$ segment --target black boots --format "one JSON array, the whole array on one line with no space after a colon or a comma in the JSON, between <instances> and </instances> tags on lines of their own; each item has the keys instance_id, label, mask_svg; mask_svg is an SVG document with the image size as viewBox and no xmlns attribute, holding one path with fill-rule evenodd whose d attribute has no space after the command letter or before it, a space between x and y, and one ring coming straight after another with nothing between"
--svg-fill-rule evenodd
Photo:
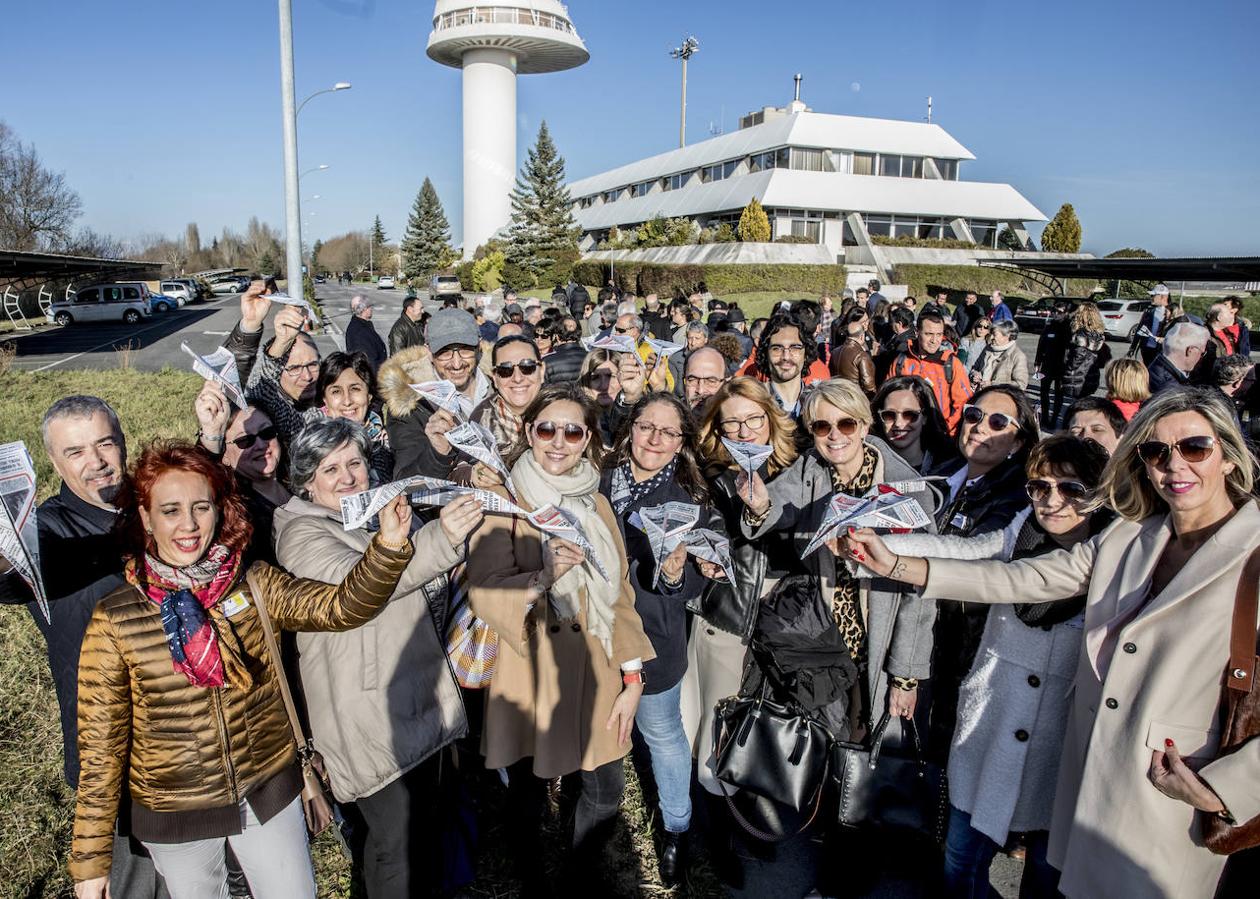
<instances>
[{"instance_id":1,"label":"black boots","mask_svg":"<svg viewBox=\"0 0 1260 899\"><path fill-rule=\"evenodd\" d=\"M677 832L665 831L661 847L659 861L659 873L664 886L672 888L681 882L686 865L687 831Z\"/></svg>"}]
</instances>

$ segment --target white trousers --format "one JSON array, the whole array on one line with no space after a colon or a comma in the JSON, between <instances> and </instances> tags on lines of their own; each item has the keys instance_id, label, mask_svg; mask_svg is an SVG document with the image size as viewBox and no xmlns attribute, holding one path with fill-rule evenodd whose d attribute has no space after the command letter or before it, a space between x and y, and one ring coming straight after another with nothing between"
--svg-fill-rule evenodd
<instances>
[{"instance_id":1,"label":"white trousers","mask_svg":"<svg viewBox=\"0 0 1260 899\"><path fill-rule=\"evenodd\" d=\"M247 879L254 899L314 899L316 893L313 870L301 800L297 799L265 824L260 823L246 802L242 802L243 832L227 838ZM180 843L144 843L163 878L172 899L229 899L223 837Z\"/></svg>"}]
</instances>

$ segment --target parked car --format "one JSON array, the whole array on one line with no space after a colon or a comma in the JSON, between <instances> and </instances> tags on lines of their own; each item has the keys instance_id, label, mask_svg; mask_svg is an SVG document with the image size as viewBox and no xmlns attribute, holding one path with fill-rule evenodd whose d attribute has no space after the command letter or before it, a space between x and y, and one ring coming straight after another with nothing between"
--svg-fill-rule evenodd
<instances>
[{"instance_id":1,"label":"parked car","mask_svg":"<svg viewBox=\"0 0 1260 899\"><path fill-rule=\"evenodd\" d=\"M194 302L197 298L197 284L191 279L170 279L159 282L159 288L160 292L179 301L181 305Z\"/></svg>"},{"instance_id":2,"label":"parked car","mask_svg":"<svg viewBox=\"0 0 1260 899\"><path fill-rule=\"evenodd\" d=\"M325 284L326 280L325 276L321 275L316 275L313 280L315 284Z\"/></svg>"},{"instance_id":3,"label":"parked car","mask_svg":"<svg viewBox=\"0 0 1260 899\"><path fill-rule=\"evenodd\" d=\"M377 279L377 287L380 289L394 289L395 285L395 281L392 276L382 275Z\"/></svg>"},{"instance_id":4,"label":"parked car","mask_svg":"<svg viewBox=\"0 0 1260 899\"><path fill-rule=\"evenodd\" d=\"M149 296L150 308L153 313L162 313L171 311L180 307L181 303L175 298L162 293L150 292Z\"/></svg>"},{"instance_id":5,"label":"parked car","mask_svg":"<svg viewBox=\"0 0 1260 899\"><path fill-rule=\"evenodd\" d=\"M434 275L430 282L429 291L431 298L435 298L445 295L457 295L462 293L462 287L459 278L454 275Z\"/></svg>"},{"instance_id":6,"label":"parked car","mask_svg":"<svg viewBox=\"0 0 1260 899\"><path fill-rule=\"evenodd\" d=\"M210 288L211 292L216 295L222 295L243 292L248 286L248 279L243 286L239 278L234 278L222 279L211 283Z\"/></svg>"},{"instance_id":7,"label":"parked car","mask_svg":"<svg viewBox=\"0 0 1260 899\"><path fill-rule=\"evenodd\" d=\"M64 326L79 322L122 322L134 324L152 315L150 292L144 282L123 282L102 284L81 288L68 298L51 303L46 316L49 322Z\"/></svg>"},{"instance_id":8,"label":"parked car","mask_svg":"<svg viewBox=\"0 0 1260 899\"><path fill-rule=\"evenodd\" d=\"M1096 301L1103 318L1107 336L1132 341L1143 312L1151 305L1148 300L1115 298Z\"/></svg>"}]
</instances>

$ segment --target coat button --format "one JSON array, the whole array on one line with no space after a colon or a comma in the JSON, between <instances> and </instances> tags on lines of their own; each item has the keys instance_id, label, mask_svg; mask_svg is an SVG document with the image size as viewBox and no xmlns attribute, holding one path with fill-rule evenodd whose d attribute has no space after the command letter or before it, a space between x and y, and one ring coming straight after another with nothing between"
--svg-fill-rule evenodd
<instances>
[{"instance_id":1,"label":"coat button","mask_svg":"<svg viewBox=\"0 0 1260 899\"><path fill-rule=\"evenodd\" d=\"M1133 654L1137 652L1137 648L1135 644L1131 642L1128 642L1123 645L1123 651L1129 654Z\"/></svg>"},{"instance_id":2,"label":"coat button","mask_svg":"<svg viewBox=\"0 0 1260 899\"><path fill-rule=\"evenodd\" d=\"M1027 731L1023 729L1018 729L1020 730L1015 731L1014 735L1017 741L1021 742L1025 742L1029 739L1029 735Z\"/></svg>"},{"instance_id":3,"label":"coat button","mask_svg":"<svg viewBox=\"0 0 1260 899\"><path fill-rule=\"evenodd\" d=\"M1033 688L1038 688L1041 683L1040 678L1034 674L1030 674L1027 679L1029 686Z\"/></svg>"},{"instance_id":4,"label":"coat button","mask_svg":"<svg viewBox=\"0 0 1260 899\"><path fill-rule=\"evenodd\" d=\"M550 633L554 634L559 633L561 627L557 624L552 624L549 628Z\"/></svg>"},{"instance_id":5,"label":"coat button","mask_svg":"<svg viewBox=\"0 0 1260 899\"><path fill-rule=\"evenodd\" d=\"M707 635L711 636L715 635L715 630L710 627L705 629Z\"/></svg>"},{"instance_id":6,"label":"coat button","mask_svg":"<svg viewBox=\"0 0 1260 899\"><path fill-rule=\"evenodd\" d=\"M1118 708L1119 704L1117 700L1113 698L1107 698L1105 702L1106 707L1113 710Z\"/></svg>"},{"instance_id":7,"label":"coat button","mask_svg":"<svg viewBox=\"0 0 1260 899\"><path fill-rule=\"evenodd\" d=\"M578 622L574 622L571 626L571 630L575 633L580 633L581 627Z\"/></svg>"}]
</instances>

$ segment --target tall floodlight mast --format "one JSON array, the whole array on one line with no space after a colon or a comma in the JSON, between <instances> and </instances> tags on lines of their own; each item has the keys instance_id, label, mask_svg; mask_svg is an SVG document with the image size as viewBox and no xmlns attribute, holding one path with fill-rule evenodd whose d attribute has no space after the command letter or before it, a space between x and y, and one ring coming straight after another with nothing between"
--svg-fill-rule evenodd
<instances>
[{"instance_id":1,"label":"tall floodlight mast","mask_svg":"<svg viewBox=\"0 0 1260 899\"><path fill-rule=\"evenodd\" d=\"M680 133L680 147L685 146L686 108L687 82L687 62L700 46L698 40L693 36L688 36L683 42L681 46L670 51L671 58L680 59L682 63L682 87Z\"/></svg>"},{"instance_id":2,"label":"tall floodlight mast","mask_svg":"<svg viewBox=\"0 0 1260 899\"><path fill-rule=\"evenodd\" d=\"M475 250L509 222L511 211L510 195L516 178L516 75L561 71L579 66L589 60L589 54L572 24L566 7L557 0L496 0L494 5L475 5L469 0L437 0L426 54L438 63L462 69L463 123L463 258L471 259Z\"/></svg>"}]
</instances>

